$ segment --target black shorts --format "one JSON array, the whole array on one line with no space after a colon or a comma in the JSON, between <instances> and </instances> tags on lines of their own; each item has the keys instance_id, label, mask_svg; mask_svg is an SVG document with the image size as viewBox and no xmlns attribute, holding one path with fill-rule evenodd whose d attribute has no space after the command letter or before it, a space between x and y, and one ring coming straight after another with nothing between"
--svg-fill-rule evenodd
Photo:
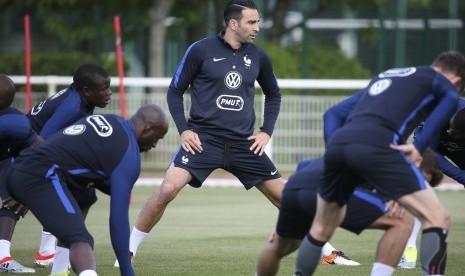
<instances>
[{"instance_id":1,"label":"black shorts","mask_svg":"<svg viewBox=\"0 0 465 276\"><path fill-rule=\"evenodd\" d=\"M84 242L93 246L93 239L85 227L84 220L79 206L68 188L64 178L57 174L53 174L50 178L46 178L17 170L11 169L8 174L6 183L10 195L28 207L45 229L49 231L67 246L77 242Z\"/></svg>"},{"instance_id":2,"label":"black shorts","mask_svg":"<svg viewBox=\"0 0 465 276\"><path fill-rule=\"evenodd\" d=\"M276 230L279 236L287 238L297 239L301 240L309 231L313 221L316 211L316 193L314 190L302 189L295 189L293 190L284 190ZM347 210L345 218L340 226L341 227L356 234L360 234L364 229L368 228L371 224L385 213L385 205L379 196L370 191L362 189L356 189L353 195L349 199L347 206Z\"/></svg>"},{"instance_id":3,"label":"black shorts","mask_svg":"<svg viewBox=\"0 0 465 276\"><path fill-rule=\"evenodd\" d=\"M320 188L320 194L327 202L337 202L340 206L346 203L353 191L355 187L361 183L365 183L370 187L374 187L379 195L386 201L392 199L396 199L404 195L412 193L419 190L426 189L426 181L423 175L416 165L408 161L402 152L385 147L376 146L365 144L329 144L324 155L324 162L325 168L323 176L323 182Z\"/></svg>"},{"instance_id":4,"label":"black shorts","mask_svg":"<svg viewBox=\"0 0 465 276\"><path fill-rule=\"evenodd\" d=\"M242 141L226 142L218 138L203 134L199 134L203 149L203 153L197 153L193 155L180 147L174 156L172 162L177 167L183 168L191 173L193 179L189 184L194 187L200 187L207 177L215 170L221 168L231 173L239 179L247 190L266 180L279 178L281 175L271 160L265 153L261 156L255 154L249 149L254 141Z\"/></svg>"},{"instance_id":5,"label":"black shorts","mask_svg":"<svg viewBox=\"0 0 465 276\"><path fill-rule=\"evenodd\" d=\"M0 163L0 198L3 200L9 197L8 190L7 192L6 186L6 182L5 184L6 178L6 174L12 162L12 158L6 158L8 159L1 160Z\"/></svg>"}]
</instances>

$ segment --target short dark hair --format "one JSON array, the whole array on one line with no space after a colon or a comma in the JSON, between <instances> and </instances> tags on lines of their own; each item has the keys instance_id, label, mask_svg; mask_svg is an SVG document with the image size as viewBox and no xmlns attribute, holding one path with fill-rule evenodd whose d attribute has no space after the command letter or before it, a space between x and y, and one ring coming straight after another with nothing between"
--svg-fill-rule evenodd
<instances>
[{"instance_id":1,"label":"short dark hair","mask_svg":"<svg viewBox=\"0 0 465 276\"><path fill-rule=\"evenodd\" d=\"M460 53L456 51L446 51L439 54L433 62L432 65L440 68L446 72L449 72L455 74L461 78L461 92L465 89L465 57Z\"/></svg>"},{"instance_id":2,"label":"short dark hair","mask_svg":"<svg viewBox=\"0 0 465 276\"><path fill-rule=\"evenodd\" d=\"M97 77L109 78L108 72L100 66L96 64L83 64L76 70L73 76L73 81L75 86L78 91L82 91L82 89L86 86L91 88L94 87L97 79Z\"/></svg>"},{"instance_id":3,"label":"short dark hair","mask_svg":"<svg viewBox=\"0 0 465 276\"><path fill-rule=\"evenodd\" d=\"M443 179L444 176L442 171L440 168L435 154L434 151L429 148L428 148L423 152L422 156L423 160L420 166L420 168L424 173L429 174L431 175L431 179L429 182L430 186L435 187L441 183Z\"/></svg>"},{"instance_id":4,"label":"short dark hair","mask_svg":"<svg viewBox=\"0 0 465 276\"><path fill-rule=\"evenodd\" d=\"M226 27L231 19L241 20L242 16L242 11L245 9L253 9L257 10L257 7L255 3L251 0L230 0L226 6L224 10L224 20Z\"/></svg>"}]
</instances>

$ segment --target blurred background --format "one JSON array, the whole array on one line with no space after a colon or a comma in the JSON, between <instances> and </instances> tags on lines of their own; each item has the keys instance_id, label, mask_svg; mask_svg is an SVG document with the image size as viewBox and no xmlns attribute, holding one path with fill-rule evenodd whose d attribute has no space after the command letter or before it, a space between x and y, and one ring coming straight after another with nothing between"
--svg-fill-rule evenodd
<instances>
[{"instance_id":1,"label":"blurred background","mask_svg":"<svg viewBox=\"0 0 465 276\"><path fill-rule=\"evenodd\" d=\"M326 87L307 85L294 85L297 81L282 85L283 104L274 135L271 153L276 164L282 170L293 170L296 161L321 155L324 149L321 130L321 116L326 108L363 86L358 85L337 87L337 80L366 80L376 73L390 68L430 64L438 53L447 50L465 51L465 1L453 0L256 0L261 15L260 32L255 43L267 51L272 59L275 73L279 80L326 80ZM206 36L214 36L223 29L223 9L228 0L127 0L123 1L59 0L0 0L0 72L19 77L25 75L25 15L30 17L30 66L32 76L72 76L76 68L82 63L96 63L102 65L113 76L118 76L116 53L114 16L120 16L125 78L141 84L127 86L126 100L129 116L141 103L152 101L164 106L167 85L185 51L190 44ZM179 135L172 123L171 129L164 143L153 153L147 154L144 168L164 169L177 146ZM68 84L67 80L54 87L40 82L32 83L34 105ZM120 112L117 82L112 81L114 96L110 109L101 112ZM16 80L18 93L16 105L24 109L24 82ZM259 127L262 111L261 100L256 107ZM153 86L146 78L167 78Z\"/></svg>"}]
</instances>

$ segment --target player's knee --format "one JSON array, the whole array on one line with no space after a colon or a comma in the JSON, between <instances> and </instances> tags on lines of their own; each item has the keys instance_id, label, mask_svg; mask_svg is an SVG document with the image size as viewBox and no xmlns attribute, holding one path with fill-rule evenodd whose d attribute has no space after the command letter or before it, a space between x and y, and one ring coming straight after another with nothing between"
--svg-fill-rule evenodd
<instances>
[{"instance_id":1,"label":"player's knee","mask_svg":"<svg viewBox=\"0 0 465 276\"><path fill-rule=\"evenodd\" d=\"M180 188L172 182L168 181L165 181L160 188L157 198L162 201L168 203L174 199L176 197L180 190Z\"/></svg>"},{"instance_id":2,"label":"player's knee","mask_svg":"<svg viewBox=\"0 0 465 276\"><path fill-rule=\"evenodd\" d=\"M86 231L81 231L78 233L76 232L72 233L68 233L59 238L59 240L69 248L71 245L76 243L81 242L89 244L93 249L94 245L94 240L90 233Z\"/></svg>"}]
</instances>

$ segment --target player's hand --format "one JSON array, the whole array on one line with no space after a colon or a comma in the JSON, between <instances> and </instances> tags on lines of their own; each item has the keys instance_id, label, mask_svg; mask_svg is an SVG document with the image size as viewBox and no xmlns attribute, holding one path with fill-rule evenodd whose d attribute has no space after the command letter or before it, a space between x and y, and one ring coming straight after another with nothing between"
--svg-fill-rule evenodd
<instances>
[{"instance_id":1,"label":"player's hand","mask_svg":"<svg viewBox=\"0 0 465 276\"><path fill-rule=\"evenodd\" d=\"M250 150L254 152L254 154L258 154L260 157L264 152L265 148L268 143L270 139L270 136L266 133L261 131L257 133L249 137L248 136L248 140L254 140L254 142L250 148Z\"/></svg>"},{"instance_id":2,"label":"player's hand","mask_svg":"<svg viewBox=\"0 0 465 276\"><path fill-rule=\"evenodd\" d=\"M14 211L14 213L24 218L27 213L29 210L29 208L18 202L12 198L10 197L9 197L2 201L2 206L6 208L7 209Z\"/></svg>"},{"instance_id":3,"label":"player's hand","mask_svg":"<svg viewBox=\"0 0 465 276\"><path fill-rule=\"evenodd\" d=\"M421 157L421 155L418 150L417 150L413 144L409 144L397 145L390 144L391 149L397 150L403 152L406 156L407 159L411 162L415 164L418 162Z\"/></svg>"},{"instance_id":4,"label":"player's hand","mask_svg":"<svg viewBox=\"0 0 465 276\"><path fill-rule=\"evenodd\" d=\"M196 151L200 153L203 151L200 140L198 134L191 130L187 130L181 133L181 145L184 150L191 153L194 156Z\"/></svg>"},{"instance_id":5,"label":"player's hand","mask_svg":"<svg viewBox=\"0 0 465 276\"><path fill-rule=\"evenodd\" d=\"M405 210L404 208L399 205L396 201L392 200L391 200L387 202L386 203L386 209L388 216L401 218L404 216Z\"/></svg>"}]
</instances>

